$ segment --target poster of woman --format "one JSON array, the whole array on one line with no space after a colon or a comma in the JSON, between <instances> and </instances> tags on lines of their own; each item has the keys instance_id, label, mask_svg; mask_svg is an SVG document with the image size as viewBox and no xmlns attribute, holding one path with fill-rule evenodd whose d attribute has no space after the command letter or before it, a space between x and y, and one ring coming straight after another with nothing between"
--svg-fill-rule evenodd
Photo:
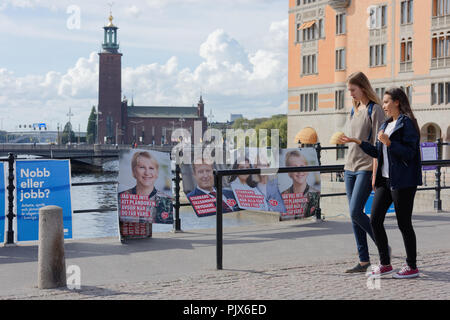
<instances>
[{"instance_id":1,"label":"poster of woman","mask_svg":"<svg viewBox=\"0 0 450 320\"><path fill-rule=\"evenodd\" d=\"M281 220L297 218L304 218L314 216L319 207L320 191L320 172L293 172L291 173L284 173L278 175L279 188L286 208L286 213L281 214ZM317 155L314 148L300 148L296 149L285 149L281 150L280 161L280 166L290 167L313 166L318 165Z\"/></svg>"},{"instance_id":2,"label":"poster of woman","mask_svg":"<svg viewBox=\"0 0 450 320\"><path fill-rule=\"evenodd\" d=\"M173 212L171 180L170 155L166 153L141 149L122 150L119 157L119 180L118 191L119 225L121 238L151 237L152 233L152 223L173 224Z\"/></svg>"}]
</instances>

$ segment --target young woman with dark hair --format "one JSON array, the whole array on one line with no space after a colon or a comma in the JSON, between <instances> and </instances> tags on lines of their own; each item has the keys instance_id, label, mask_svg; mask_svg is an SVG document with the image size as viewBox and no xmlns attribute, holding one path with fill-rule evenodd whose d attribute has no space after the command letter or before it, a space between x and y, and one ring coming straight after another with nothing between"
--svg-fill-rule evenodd
<instances>
[{"instance_id":1,"label":"young woman with dark hair","mask_svg":"<svg viewBox=\"0 0 450 320\"><path fill-rule=\"evenodd\" d=\"M391 265L387 236L384 226L384 220L387 211L393 201L399 228L402 234L407 256L406 261L407 265L394 275L395 278L410 278L420 275L416 263L417 254L415 233L412 224L412 212L417 186L422 184L420 149L419 150L420 131L406 95L401 88L392 88L384 92L383 108L388 118L381 127L377 136L378 140L375 146L367 142L356 138L342 137L342 142L355 142L366 154L378 159L378 165L375 183L376 190L373 201L370 219L380 257L380 264L367 275L378 276L388 274L394 271Z\"/></svg>"}]
</instances>

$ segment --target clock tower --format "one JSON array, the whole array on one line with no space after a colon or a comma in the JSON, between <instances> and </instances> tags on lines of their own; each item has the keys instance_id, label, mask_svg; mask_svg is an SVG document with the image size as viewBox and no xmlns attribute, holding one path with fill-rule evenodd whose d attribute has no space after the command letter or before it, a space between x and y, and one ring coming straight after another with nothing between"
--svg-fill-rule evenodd
<instances>
[{"instance_id":1,"label":"clock tower","mask_svg":"<svg viewBox=\"0 0 450 320\"><path fill-rule=\"evenodd\" d=\"M117 33L118 27L113 24L113 17L110 13L109 19L109 23L103 27L104 31L104 40L102 46L102 50L99 54L99 85L98 108L98 142L102 144L111 144L120 143L120 133L123 126L121 112L122 105L121 100L121 61L122 53L118 53L119 45L117 39Z\"/></svg>"}]
</instances>

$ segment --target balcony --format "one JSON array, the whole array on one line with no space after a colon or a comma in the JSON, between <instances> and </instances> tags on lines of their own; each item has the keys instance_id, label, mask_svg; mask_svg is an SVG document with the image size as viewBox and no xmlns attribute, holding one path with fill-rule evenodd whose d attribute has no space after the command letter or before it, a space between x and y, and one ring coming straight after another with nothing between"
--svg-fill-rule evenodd
<instances>
[{"instance_id":1,"label":"balcony","mask_svg":"<svg viewBox=\"0 0 450 320\"><path fill-rule=\"evenodd\" d=\"M337 9L343 9L347 8L350 4L350 0L329 0L328 3L332 8L336 10Z\"/></svg>"},{"instance_id":2,"label":"balcony","mask_svg":"<svg viewBox=\"0 0 450 320\"><path fill-rule=\"evenodd\" d=\"M429 68L434 69L449 68L450 66L450 57L441 57L439 58L432 58L431 61L431 67Z\"/></svg>"},{"instance_id":3,"label":"balcony","mask_svg":"<svg viewBox=\"0 0 450 320\"><path fill-rule=\"evenodd\" d=\"M450 15L443 15L441 16L436 16L432 17L432 30L443 28L450 27Z\"/></svg>"}]
</instances>

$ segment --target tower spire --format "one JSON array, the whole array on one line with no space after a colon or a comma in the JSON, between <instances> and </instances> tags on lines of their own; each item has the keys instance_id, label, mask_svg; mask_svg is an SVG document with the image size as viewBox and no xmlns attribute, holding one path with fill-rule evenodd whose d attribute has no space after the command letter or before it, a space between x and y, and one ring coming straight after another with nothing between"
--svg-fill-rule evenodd
<instances>
[{"instance_id":1,"label":"tower spire","mask_svg":"<svg viewBox=\"0 0 450 320\"><path fill-rule=\"evenodd\" d=\"M119 46L117 40L117 33L118 27L113 24L112 7L113 3L107 3L110 7L109 23L105 26L104 27L104 41L102 45L103 51L103 52L110 53L118 53Z\"/></svg>"}]
</instances>

